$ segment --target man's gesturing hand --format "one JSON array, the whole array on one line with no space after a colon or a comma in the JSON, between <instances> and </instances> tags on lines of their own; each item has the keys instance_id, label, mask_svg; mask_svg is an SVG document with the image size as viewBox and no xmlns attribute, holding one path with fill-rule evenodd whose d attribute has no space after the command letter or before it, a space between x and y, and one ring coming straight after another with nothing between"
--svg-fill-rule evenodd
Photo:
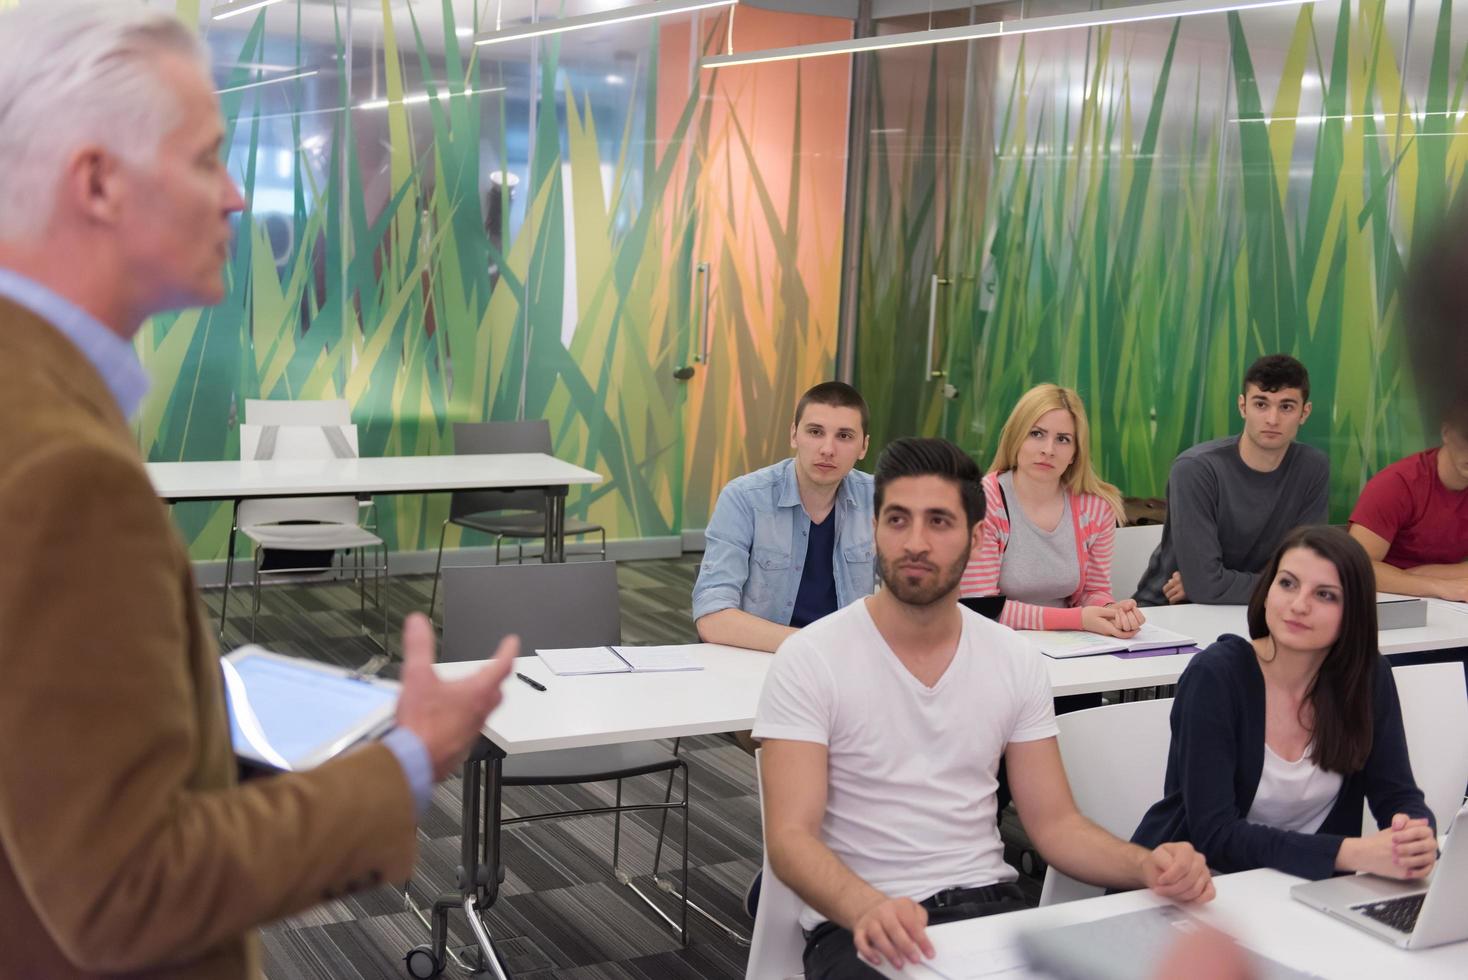
<instances>
[{"instance_id":1,"label":"man's gesturing hand","mask_svg":"<svg viewBox=\"0 0 1468 980\"><path fill-rule=\"evenodd\" d=\"M884 958L899 970L907 963L920 963L924 957L931 958L935 953L926 933L927 909L908 898L885 898L864 912L855 924L852 931L857 952L871 964L880 964Z\"/></svg>"},{"instance_id":2,"label":"man's gesturing hand","mask_svg":"<svg viewBox=\"0 0 1468 980\"><path fill-rule=\"evenodd\" d=\"M422 613L413 613L403 624L403 645L402 688L396 711L396 724L416 734L424 744L432 763L435 782L444 779L462 763L489 714L501 701L501 683L512 669L519 650L519 637L510 636L501 641L493 659L474 674L457 681L444 681L434 672L435 636L431 622Z\"/></svg>"}]
</instances>

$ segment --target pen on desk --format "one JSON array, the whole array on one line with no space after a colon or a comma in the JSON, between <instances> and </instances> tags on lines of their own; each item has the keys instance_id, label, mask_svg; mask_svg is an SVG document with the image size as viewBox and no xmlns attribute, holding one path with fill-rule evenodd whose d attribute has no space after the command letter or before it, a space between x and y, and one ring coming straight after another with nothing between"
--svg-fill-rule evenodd
<instances>
[{"instance_id":1,"label":"pen on desk","mask_svg":"<svg viewBox=\"0 0 1468 980\"><path fill-rule=\"evenodd\" d=\"M548 689L542 684L528 676L520 672L516 672L515 676L534 689L541 692L544 692Z\"/></svg>"}]
</instances>

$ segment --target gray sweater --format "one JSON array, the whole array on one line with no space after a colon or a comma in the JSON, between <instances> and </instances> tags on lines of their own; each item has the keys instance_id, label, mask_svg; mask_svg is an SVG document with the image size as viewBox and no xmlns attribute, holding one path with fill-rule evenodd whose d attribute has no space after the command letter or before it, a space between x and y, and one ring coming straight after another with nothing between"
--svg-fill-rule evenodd
<instances>
[{"instance_id":1,"label":"gray sweater","mask_svg":"<svg viewBox=\"0 0 1468 980\"><path fill-rule=\"evenodd\" d=\"M1244 463L1238 452L1239 435L1195 445L1178 456L1170 472L1167 490L1168 511L1162 539L1138 585L1135 598L1139 605L1166 605L1162 587L1174 571L1180 572L1188 601L1207 604L1246 604L1258 576L1287 532L1300 525L1325 523L1327 517L1329 464L1325 453L1297 442L1291 445L1279 467L1269 474L1253 470Z\"/></svg>"}]
</instances>

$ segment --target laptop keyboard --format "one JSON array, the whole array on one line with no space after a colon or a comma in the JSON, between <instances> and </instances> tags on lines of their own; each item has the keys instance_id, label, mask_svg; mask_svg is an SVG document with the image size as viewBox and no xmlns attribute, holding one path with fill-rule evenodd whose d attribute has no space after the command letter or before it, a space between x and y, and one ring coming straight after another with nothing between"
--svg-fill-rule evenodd
<instances>
[{"instance_id":1,"label":"laptop keyboard","mask_svg":"<svg viewBox=\"0 0 1468 980\"><path fill-rule=\"evenodd\" d=\"M1425 898L1425 892L1394 899L1352 906L1353 909L1376 921L1383 923L1399 931L1409 934L1413 932Z\"/></svg>"}]
</instances>

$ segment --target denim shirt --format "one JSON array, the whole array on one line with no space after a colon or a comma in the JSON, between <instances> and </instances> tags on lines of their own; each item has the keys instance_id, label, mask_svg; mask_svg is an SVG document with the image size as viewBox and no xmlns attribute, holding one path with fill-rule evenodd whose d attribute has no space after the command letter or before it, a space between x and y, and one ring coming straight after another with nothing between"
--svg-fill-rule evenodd
<instances>
[{"instance_id":1,"label":"denim shirt","mask_svg":"<svg viewBox=\"0 0 1468 980\"><path fill-rule=\"evenodd\" d=\"M804 566L811 522L803 507L797 483L793 457L732 480L721 492L705 532L706 548L692 596L693 619L734 607L780 625L790 624ZM833 566L839 608L872 594L876 584L873 533L873 476L853 470L844 478L837 491L833 513L837 519Z\"/></svg>"}]
</instances>

